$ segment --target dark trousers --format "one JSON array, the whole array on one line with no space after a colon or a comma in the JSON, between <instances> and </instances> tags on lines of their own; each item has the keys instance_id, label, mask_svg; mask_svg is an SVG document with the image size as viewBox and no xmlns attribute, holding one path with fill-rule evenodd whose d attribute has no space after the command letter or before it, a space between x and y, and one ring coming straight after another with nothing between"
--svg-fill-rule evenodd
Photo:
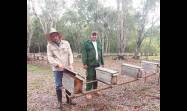
<instances>
[{"instance_id":1,"label":"dark trousers","mask_svg":"<svg viewBox=\"0 0 187 111\"><path fill-rule=\"evenodd\" d=\"M95 68L98 67L99 67L99 65L96 65L92 66L88 66L87 71L87 78L86 76L87 82L91 81L96 80L96 72ZM87 83L86 86L86 91L88 91L92 89L97 89L98 84L97 80L96 82Z\"/></svg>"}]
</instances>

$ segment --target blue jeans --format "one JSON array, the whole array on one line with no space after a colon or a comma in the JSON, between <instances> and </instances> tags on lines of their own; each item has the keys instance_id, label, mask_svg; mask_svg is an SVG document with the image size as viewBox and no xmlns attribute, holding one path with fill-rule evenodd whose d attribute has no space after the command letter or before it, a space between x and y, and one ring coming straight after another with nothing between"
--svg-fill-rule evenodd
<instances>
[{"instance_id":1,"label":"blue jeans","mask_svg":"<svg viewBox=\"0 0 187 111\"><path fill-rule=\"evenodd\" d=\"M55 82L56 90L61 90L62 84L63 71L53 71L55 79Z\"/></svg>"},{"instance_id":2,"label":"blue jeans","mask_svg":"<svg viewBox=\"0 0 187 111\"><path fill-rule=\"evenodd\" d=\"M62 96L62 92L61 87L62 89L62 83L63 71L53 71L55 79L55 81L56 89L57 93L60 91L59 95L58 94L57 95L58 100L59 99L59 101L61 101L62 97L61 96ZM67 102L70 103L71 103L71 101L67 95L67 93L70 97L71 95L71 93L67 90L65 88ZM60 96L59 98L58 98L58 96Z\"/></svg>"}]
</instances>

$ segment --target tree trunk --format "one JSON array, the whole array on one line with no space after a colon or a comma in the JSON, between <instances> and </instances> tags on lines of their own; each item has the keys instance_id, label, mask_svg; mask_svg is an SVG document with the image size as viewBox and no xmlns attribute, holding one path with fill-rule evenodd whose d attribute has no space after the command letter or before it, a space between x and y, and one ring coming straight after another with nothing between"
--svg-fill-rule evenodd
<instances>
[{"instance_id":1,"label":"tree trunk","mask_svg":"<svg viewBox=\"0 0 187 111\"><path fill-rule=\"evenodd\" d=\"M111 45L109 41L108 48L108 53L110 53L111 49L111 47L110 49Z\"/></svg>"},{"instance_id":2,"label":"tree trunk","mask_svg":"<svg viewBox=\"0 0 187 111\"><path fill-rule=\"evenodd\" d=\"M28 40L27 43L28 44L27 47L27 53L30 53L30 49L31 41L33 33L32 32L28 32L29 34Z\"/></svg>"},{"instance_id":3,"label":"tree trunk","mask_svg":"<svg viewBox=\"0 0 187 111\"><path fill-rule=\"evenodd\" d=\"M124 23L123 18L123 11L120 17L120 34L121 32L120 37L120 52L122 55L123 51L124 46L123 48L124 45L122 44L124 44L123 41L124 36L123 29L124 31L123 26L123 21Z\"/></svg>"},{"instance_id":4,"label":"tree trunk","mask_svg":"<svg viewBox=\"0 0 187 111\"><path fill-rule=\"evenodd\" d=\"M106 53L108 53L109 45L109 38L108 37L110 36L107 36L107 40L106 49Z\"/></svg>"},{"instance_id":5,"label":"tree trunk","mask_svg":"<svg viewBox=\"0 0 187 111\"><path fill-rule=\"evenodd\" d=\"M142 35L143 32L139 32L141 33L138 33L138 40L137 40L135 52L133 58L135 59L139 59L140 54L139 56L140 50L140 48L143 40Z\"/></svg>"},{"instance_id":6,"label":"tree trunk","mask_svg":"<svg viewBox=\"0 0 187 111\"><path fill-rule=\"evenodd\" d=\"M145 38L144 33L145 35L145 29L147 20L148 12L152 9L149 9L153 7L149 7L151 2L152 1L146 0L144 6L143 5L143 10L141 11L143 11L139 17L138 27L137 34L138 32L137 39L137 45L136 43L137 46L135 50L134 57L134 58L138 58L138 55L140 51L140 49L142 42ZM153 27L154 23L153 21L152 25Z\"/></svg>"},{"instance_id":7,"label":"tree trunk","mask_svg":"<svg viewBox=\"0 0 187 111\"><path fill-rule=\"evenodd\" d=\"M136 59L139 59L140 55L139 57L140 48L140 44L139 43L136 47L134 57L132 58Z\"/></svg>"},{"instance_id":8,"label":"tree trunk","mask_svg":"<svg viewBox=\"0 0 187 111\"><path fill-rule=\"evenodd\" d=\"M80 42L80 38L81 36L79 32L78 31L76 35L78 36L75 37L76 39L75 43L76 41L76 50L79 54L80 50L80 44L79 44Z\"/></svg>"},{"instance_id":9,"label":"tree trunk","mask_svg":"<svg viewBox=\"0 0 187 111\"><path fill-rule=\"evenodd\" d=\"M118 55L119 55L121 56L125 51L127 40L127 24L126 20L127 12L127 4L126 0L117 0L117 4L118 18L117 25L118 23L117 30L117 39Z\"/></svg>"},{"instance_id":10,"label":"tree trunk","mask_svg":"<svg viewBox=\"0 0 187 111\"><path fill-rule=\"evenodd\" d=\"M104 34L102 32L102 47L104 53Z\"/></svg>"},{"instance_id":11,"label":"tree trunk","mask_svg":"<svg viewBox=\"0 0 187 111\"><path fill-rule=\"evenodd\" d=\"M109 36L108 41L108 53L110 53L111 48L110 50L111 45L110 47L111 43L111 39L112 35L111 37L112 34L109 30L109 34L108 38Z\"/></svg>"},{"instance_id":12,"label":"tree trunk","mask_svg":"<svg viewBox=\"0 0 187 111\"><path fill-rule=\"evenodd\" d=\"M38 42L38 53L40 53L40 44Z\"/></svg>"},{"instance_id":13,"label":"tree trunk","mask_svg":"<svg viewBox=\"0 0 187 111\"><path fill-rule=\"evenodd\" d=\"M140 52L140 48L142 43L144 39L144 30L145 24L141 25L139 30L138 31L137 39L136 46L137 44L135 51L134 57L132 58L136 59L139 59L139 57L138 57Z\"/></svg>"},{"instance_id":14,"label":"tree trunk","mask_svg":"<svg viewBox=\"0 0 187 111\"><path fill-rule=\"evenodd\" d=\"M127 31L128 27L127 22L127 15L128 11L127 6L127 0L122 0L122 25L123 23L122 32L123 38L122 42L123 40L122 44L123 42L122 52L125 53L125 51L127 44L127 35L128 35Z\"/></svg>"},{"instance_id":15,"label":"tree trunk","mask_svg":"<svg viewBox=\"0 0 187 111\"><path fill-rule=\"evenodd\" d=\"M120 50L120 0L117 0L117 11L118 15L117 20L117 35L116 33L117 37L117 52L119 56L121 51Z\"/></svg>"},{"instance_id":16,"label":"tree trunk","mask_svg":"<svg viewBox=\"0 0 187 111\"><path fill-rule=\"evenodd\" d=\"M27 10L27 53L30 53L30 47L33 34L33 17L32 19L33 14L31 10L31 1L28 1Z\"/></svg>"},{"instance_id":17,"label":"tree trunk","mask_svg":"<svg viewBox=\"0 0 187 111\"><path fill-rule=\"evenodd\" d=\"M109 42L108 38L109 40L108 35L108 34L109 33L105 32L105 36L106 34L105 39L105 45L106 43L105 48L105 53L108 53L108 48Z\"/></svg>"}]
</instances>

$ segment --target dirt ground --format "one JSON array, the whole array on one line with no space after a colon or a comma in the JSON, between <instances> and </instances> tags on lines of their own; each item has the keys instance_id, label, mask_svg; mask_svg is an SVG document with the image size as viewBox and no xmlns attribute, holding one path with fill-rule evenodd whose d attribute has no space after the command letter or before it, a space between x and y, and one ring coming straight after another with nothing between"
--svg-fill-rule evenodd
<instances>
[{"instance_id":1,"label":"dirt ground","mask_svg":"<svg viewBox=\"0 0 187 111\"><path fill-rule=\"evenodd\" d=\"M101 91L101 96L93 96L93 99L87 101L84 96L73 99L78 105L72 106L65 104L65 93L63 93L63 107L62 111L160 111L160 86L158 82L158 74L148 78L145 83L144 79L135 82L122 85L109 89ZM54 78L49 65L45 63L36 63L34 64L28 63L27 70L27 111L60 111L56 107L57 100L56 95L54 82ZM116 70L120 73L121 63L128 63L133 64L140 65L140 61L131 59L127 60L112 60L112 58L105 58L105 67ZM82 67L81 60L76 58L74 67L76 71L80 72L84 77L85 71ZM132 79L125 76L125 77L120 75L118 78L118 82L121 82ZM106 86L102 83L99 83L99 88Z\"/></svg>"}]
</instances>

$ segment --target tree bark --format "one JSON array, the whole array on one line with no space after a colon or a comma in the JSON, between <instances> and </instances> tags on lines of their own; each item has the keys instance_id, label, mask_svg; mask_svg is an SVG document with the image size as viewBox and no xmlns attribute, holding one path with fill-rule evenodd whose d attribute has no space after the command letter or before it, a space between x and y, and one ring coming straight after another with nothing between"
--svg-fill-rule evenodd
<instances>
[{"instance_id":1,"label":"tree bark","mask_svg":"<svg viewBox=\"0 0 187 111\"><path fill-rule=\"evenodd\" d=\"M33 32L27 32L29 33L28 37L27 46L27 53L30 53L30 47L32 38Z\"/></svg>"}]
</instances>

